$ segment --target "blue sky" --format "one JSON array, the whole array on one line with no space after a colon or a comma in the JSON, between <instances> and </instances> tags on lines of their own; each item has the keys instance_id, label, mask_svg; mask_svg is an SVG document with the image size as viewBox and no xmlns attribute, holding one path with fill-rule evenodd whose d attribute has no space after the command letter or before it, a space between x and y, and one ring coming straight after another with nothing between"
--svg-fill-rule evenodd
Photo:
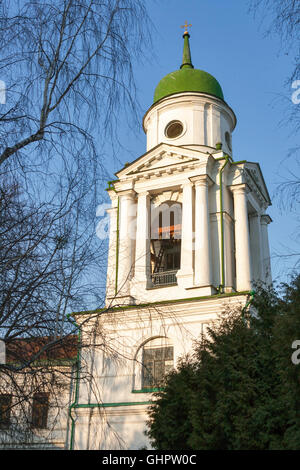
<instances>
[{"instance_id":1,"label":"blue sky","mask_svg":"<svg viewBox=\"0 0 300 470\"><path fill-rule=\"evenodd\" d=\"M289 254L291 250L300 251L296 243L297 225L294 212L282 209L276 195L276 187L291 171L296 170L295 157L287 158L288 150L297 144L297 139L287 121L287 108L292 106L291 101L292 90L286 86L286 81L293 68L293 56L290 51L283 47L276 36L264 36L265 27L260 26L262 16L255 18L249 13L247 0L188 0L184 2L177 0L148 1L148 12L153 23L152 36L153 42L151 51L142 63L135 63L135 75L141 109L139 126L136 132L120 127L120 139L129 151L119 154L119 161L112 159L108 170L113 173L119 169L122 163L132 160L145 152L146 140L141 124L143 115L152 104L154 90L160 79L168 73L179 68L181 63L183 42L182 37L183 29L179 27L186 21L192 23L190 44L194 68L200 68L214 75L221 84L226 101L235 111L238 123L233 135L233 155L235 160L245 159L251 161L259 162L273 202L268 212L274 221L269 227L272 261L273 279L283 280L293 267L296 260L292 257L286 259L278 258L277 254ZM268 23L268 15L266 15L266 27Z\"/></svg>"}]
</instances>

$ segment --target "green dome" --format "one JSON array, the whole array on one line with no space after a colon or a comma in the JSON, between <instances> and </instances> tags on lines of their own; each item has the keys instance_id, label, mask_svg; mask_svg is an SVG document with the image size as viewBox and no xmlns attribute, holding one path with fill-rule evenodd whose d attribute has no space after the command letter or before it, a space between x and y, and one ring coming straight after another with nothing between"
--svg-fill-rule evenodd
<instances>
[{"instance_id":1,"label":"green dome","mask_svg":"<svg viewBox=\"0 0 300 470\"><path fill-rule=\"evenodd\" d=\"M194 68L192 64L189 42L189 35L187 31L185 31L184 36L183 61L180 69L165 76L159 83L155 90L154 97L154 103L165 97L178 93L189 92L206 93L217 97L224 100L224 97L221 86L215 78L207 72Z\"/></svg>"},{"instance_id":2,"label":"green dome","mask_svg":"<svg viewBox=\"0 0 300 470\"><path fill-rule=\"evenodd\" d=\"M198 92L210 94L224 100L224 96L220 85L216 79L210 74L202 70L190 68L183 68L167 75L161 80L155 90L154 97L154 103L165 97L176 93L185 92Z\"/></svg>"}]
</instances>

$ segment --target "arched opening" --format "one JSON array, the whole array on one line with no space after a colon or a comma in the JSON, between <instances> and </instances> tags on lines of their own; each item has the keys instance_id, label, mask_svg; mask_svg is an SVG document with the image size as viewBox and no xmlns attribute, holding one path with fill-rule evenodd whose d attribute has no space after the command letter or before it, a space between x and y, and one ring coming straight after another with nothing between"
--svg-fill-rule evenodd
<instances>
[{"instance_id":1,"label":"arched opening","mask_svg":"<svg viewBox=\"0 0 300 470\"><path fill-rule=\"evenodd\" d=\"M140 345L136 353L134 364L133 377L133 385L132 389L133 393L142 391L151 392L165 385L165 377L174 367L174 348L172 340L165 336L157 336L148 339Z\"/></svg>"},{"instance_id":2,"label":"arched opening","mask_svg":"<svg viewBox=\"0 0 300 470\"><path fill-rule=\"evenodd\" d=\"M151 259L151 279L154 286L168 285L177 284L176 273L180 269L181 247L181 204L168 201L155 208L152 213L151 228L151 241L150 245Z\"/></svg>"}]
</instances>

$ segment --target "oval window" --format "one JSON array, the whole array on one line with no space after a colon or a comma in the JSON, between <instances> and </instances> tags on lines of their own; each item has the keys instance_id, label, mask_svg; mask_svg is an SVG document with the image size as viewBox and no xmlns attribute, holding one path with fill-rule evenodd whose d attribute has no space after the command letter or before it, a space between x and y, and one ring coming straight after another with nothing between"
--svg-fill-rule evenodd
<instances>
[{"instance_id":1,"label":"oval window","mask_svg":"<svg viewBox=\"0 0 300 470\"><path fill-rule=\"evenodd\" d=\"M178 137L182 134L183 130L183 124L179 121L172 121L166 126L165 133L166 137L170 138L170 139Z\"/></svg>"}]
</instances>

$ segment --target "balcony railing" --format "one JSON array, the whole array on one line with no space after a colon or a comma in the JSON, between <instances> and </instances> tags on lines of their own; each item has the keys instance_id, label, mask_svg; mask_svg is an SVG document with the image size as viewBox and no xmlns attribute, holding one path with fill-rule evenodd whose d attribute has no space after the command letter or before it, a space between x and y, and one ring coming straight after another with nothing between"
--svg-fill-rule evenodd
<instances>
[{"instance_id":1,"label":"balcony railing","mask_svg":"<svg viewBox=\"0 0 300 470\"><path fill-rule=\"evenodd\" d=\"M158 286L167 285L177 284L177 280L176 276L177 270L171 270L167 271L162 271L157 273L153 273L151 276L151 280L152 280L154 286Z\"/></svg>"}]
</instances>

